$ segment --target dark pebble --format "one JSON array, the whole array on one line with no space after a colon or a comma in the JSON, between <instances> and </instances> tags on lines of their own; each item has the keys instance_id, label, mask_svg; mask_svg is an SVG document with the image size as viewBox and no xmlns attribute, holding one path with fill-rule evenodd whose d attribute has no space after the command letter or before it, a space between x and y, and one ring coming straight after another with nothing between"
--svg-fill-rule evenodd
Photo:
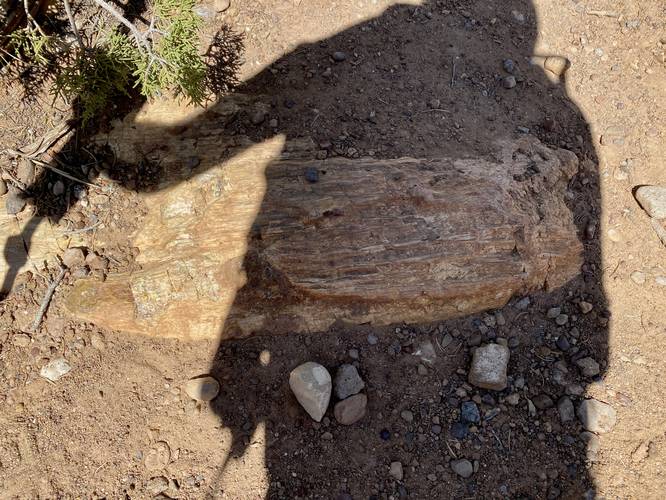
<instances>
[{"instance_id":1,"label":"dark pebble","mask_svg":"<svg viewBox=\"0 0 666 500\"><path fill-rule=\"evenodd\" d=\"M469 432L467 425L461 422L455 422L450 429L450 433L452 437L458 440L462 440L466 438Z\"/></svg>"},{"instance_id":2,"label":"dark pebble","mask_svg":"<svg viewBox=\"0 0 666 500\"><path fill-rule=\"evenodd\" d=\"M567 338L563 335L558 338L558 339L556 343L557 347L562 351L568 351L570 348L570 344Z\"/></svg>"},{"instance_id":3,"label":"dark pebble","mask_svg":"<svg viewBox=\"0 0 666 500\"><path fill-rule=\"evenodd\" d=\"M511 59L505 59L503 63L503 67L505 71L511 74L513 74L515 70L516 67L514 61Z\"/></svg>"},{"instance_id":4,"label":"dark pebble","mask_svg":"<svg viewBox=\"0 0 666 500\"><path fill-rule=\"evenodd\" d=\"M341 51L337 51L333 53L332 57L334 61L339 62L345 61L347 57L345 53Z\"/></svg>"},{"instance_id":5,"label":"dark pebble","mask_svg":"<svg viewBox=\"0 0 666 500\"><path fill-rule=\"evenodd\" d=\"M306 169L305 176L306 180L311 183L315 183L319 181L319 172L316 168L312 167Z\"/></svg>"},{"instance_id":6,"label":"dark pebble","mask_svg":"<svg viewBox=\"0 0 666 500\"><path fill-rule=\"evenodd\" d=\"M511 348L515 348L519 346L520 345L520 341L519 338L514 336L515 337L510 337L508 340L508 346Z\"/></svg>"},{"instance_id":7,"label":"dark pebble","mask_svg":"<svg viewBox=\"0 0 666 500\"><path fill-rule=\"evenodd\" d=\"M380 431L380 438L385 441L389 440L390 438L390 432L386 429L384 429Z\"/></svg>"},{"instance_id":8,"label":"dark pebble","mask_svg":"<svg viewBox=\"0 0 666 500\"><path fill-rule=\"evenodd\" d=\"M296 104L294 100L290 99L285 99L284 104L285 107L289 109L293 108L295 105Z\"/></svg>"},{"instance_id":9,"label":"dark pebble","mask_svg":"<svg viewBox=\"0 0 666 500\"><path fill-rule=\"evenodd\" d=\"M461 404L461 418L463 422L472 423L480 423L480 415L479 410L476 404L472 401L466 401Z\"/></svg>"}]
</instances>

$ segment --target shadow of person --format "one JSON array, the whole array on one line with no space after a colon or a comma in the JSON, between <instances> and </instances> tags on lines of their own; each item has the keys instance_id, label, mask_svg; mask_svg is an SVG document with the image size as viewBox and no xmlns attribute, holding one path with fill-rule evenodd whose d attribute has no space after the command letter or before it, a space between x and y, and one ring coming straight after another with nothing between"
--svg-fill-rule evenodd
<instances>
[{"instance_id":1,"label":"shadow of person","mask_svg":"<svg viewBox=\"0 0 666 500\"><path fill-rule=\"evenodd\" d=\"M607 353L607 309L601 282L600 249L594 230L599 226L600 202L596 156L586 121L566 93L564 79L529 64L537 34L537 20L530 2L466 4L466 10L441 2L419 6L395 5L380 16L315 43L300 46L245 83L238 92L248 95L269 95L274 128L267 122L253 129L251 111L230 126L261 141L280 131L288 140L309 135L330 156L391 158L410 157L480 158L493 155L498 140L516 138L525 132L536 136L545 144L574 151L579 159L579 170L568 186L567 197L585 253L580 276L555 292L536 292L526 314L511 304L499 311L507 324L483 323L483 314L426 326L404 326L400 328L334 327L330 333L311 337L266 335L240 341L223 341L210 371L222 381L222 391L213 408L233 431L234 443L227 461L242 460L259 425L263 425L269 498L322 496L345 498L461 498L465 497L568 498L595 494L588 468L598 446L597 437L585 432L576 418L561 416L557 406L567 397L577 405L587 384L603 375L583 376L576 362L590 356L604 367ZM333 372L343 362L355 362L366 381L370 409L365 419L351 427L338 425L330 413L320 426L309 419L295 401L287 385L288 371L307 360L319 361ZM280 165L266 167L267 191L251 233L244 265L249 283L236 294L235 305L252 303L255 311L273 311L279 307L280 278L261 262L262 236L271 231L270 223L293 209L282 190L270 182ZM510 387L502 392L471 390L457 370L468 367L470 348L477 344L479 335L484 342L499 336L511 339ZM438 359L425 379L418 377L415 358L407 353L432 332L455 332L461 349ZM494 419L460 433L459 404L473 395L485 418ZM453 457L476 460L479 468L469 480L457 477L446 462ZM571 318L563 328L544 313L555 306ZM400 460L406 470L402 479L389 476L389 463ZM594 303L594 312L582 315L578 301ZM368 330L380 338L378 345L365 344ZM410 409L415 419L408 423L399 416L403 409ZM261 352L272 355L267 367L257 360ZM348 348L362 351L358 362L347 355ZM520 402L513 408L506 398L516 392ZM401 354L395 354L395 342L402 346ZM233 321L234 306L227 321Z\"/></svg>"},{"instance_id":2,"label":"shadow of person","mask_svg":"<svg viewBox=\"0 0 666 500\"><path fill-rule=\"evenodd\" d=\"M587 122L566 93L564 81L529 63L537 37L537 18L530 0L503 2L442 2L392 6L377 17L355 25L331 37L297 47L237 88L253 105L239 108L231 120L221 121L218 113L210 110L177 127L141 124L132 133L153 137L156 148L168 133L211 146L229 144L228 136L249 137L256 143L281 135L288 142L311 136L323 157L428 158L493 158L499 140L514 140L529 132L547 145L573 151L579 159L579 170L565 191L585 254L580 276L556 291L536 291L526 311L511 303L493 315L476 315L430 325L383 328L334 326L327 335L258 335L248 339L222 341L209 371L221 381L221 393L211 406L234 437L224 466L241 462L253 445L265 447L266 490L258 495L250 484L230 489L221 479L213 485L212 496L284 498L320 497L359 498L494 498L570 498L595 492L588 468L596 437L582 433L579 421L560 418L556 402L565 396L579 402L588 384L602 376L607 354L607 310L602 284L600 249L594 230L599 226L600 198L596 157ZM332 371L344 361L357 363L366 383L369 404L367 416L352 427L339 426L329 413L321 424L314 423L296 403L287 385L288 371L308 360L317 360ZM290 287L261 262L262 235L271 230L270 221L291 203L270 181L280 164L268 165L266 192L250 234L243 266L249 280L237 293L227 321L250 302L254 310L273 311L282 305L275 291ZM500 337L506 338L512 350L509 387L500 393L470 388L459 370L468 367L471 347ZM450 333L457 348L439 354L424 376L417 371L419 342ZM460 402L470 399L481 409L484 422L460 426ZM177 160L163 170L163 186L190 178ZM473 476L458 478L447 462L453 457L475 462ZM580 374L575 362L591 356L602 366L599 374ZM555 324L544 312L555 305L568 316L564 325ZM401 461L405 472L397 477L388 474L390 462ZM269 119L255 118L256 102L264 102ZM580 300L594 304L593 312L582 315L578 310ZM197 167L199 173L214 165L210 157ZM367 333L378 336L378 342L366 346ZM248 145L239 140L235 154ZM350 360L347 349L357 350ZM330 265L322 254L322 267Z\"/></svg>"}]
</instances>

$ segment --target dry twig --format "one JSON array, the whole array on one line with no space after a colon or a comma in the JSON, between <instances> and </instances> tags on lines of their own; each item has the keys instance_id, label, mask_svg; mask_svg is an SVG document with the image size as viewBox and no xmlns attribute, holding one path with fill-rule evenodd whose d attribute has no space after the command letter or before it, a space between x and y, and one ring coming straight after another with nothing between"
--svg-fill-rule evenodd
<instances>
[{"instance_id":1,"label":"dry twig","mask_svg":"<svg viewBox=\"0 0 666 500\"><path fill-rule=\"evenodd\" d=\"M39 310L32 325L31 330L32 333L36 332L47 309L53 295L57 287L64 277L67 271L67 268L61 265L60 268L61 270L59 274L53 281L47 289Z\"/></svg>"}]
</instances>

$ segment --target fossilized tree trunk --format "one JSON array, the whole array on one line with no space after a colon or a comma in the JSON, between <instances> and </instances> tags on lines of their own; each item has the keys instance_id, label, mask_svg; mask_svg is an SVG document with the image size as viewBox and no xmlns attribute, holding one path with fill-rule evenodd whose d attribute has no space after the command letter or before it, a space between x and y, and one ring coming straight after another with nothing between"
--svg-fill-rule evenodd
<instances>
[{"instance_id":1,"label":"fossilized tree trunk","mask_svg":"<svg viewBox=\"0 0 666 500\"><path fill-rule=\"evenodd\" d=\"M111 328L154 335L190 338L246 335L256 331L322 331L335 322L387 324L401 321L422 322L454 317L504 305L513 295L536 289L557 287L579 273L582 250L570 212L564 202L564 191L578 164L572 152L548 149L532 138L498 145L496 158L453 159L353 159L305 160L302 154L291 154L280 136L261 144L249 145L222 162L219 142L193 130L200 138L188 142L186 134L162 147L162 158L176 167L196 155L201 165L188 180L144 196L149 210L141 229L132 237L140 252L141 270L129 275L110 275L106 281L79 280L67 297L67 307L73 315ZM133 138L121 124L116 130L120 155L129 156L158 137ZM308 182L305 173L309 168L319 172L319 182Z\"/></svg>"}]
</instances>

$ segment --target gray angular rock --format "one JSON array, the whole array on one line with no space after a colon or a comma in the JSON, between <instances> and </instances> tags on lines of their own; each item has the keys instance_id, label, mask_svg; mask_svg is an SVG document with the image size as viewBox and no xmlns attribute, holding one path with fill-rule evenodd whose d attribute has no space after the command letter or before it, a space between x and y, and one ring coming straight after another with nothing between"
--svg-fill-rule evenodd
<instances>
[{"instance_id":1,"label":"gray angular rock","mask_svg":"<svg viewBox=\"0 0 666 500\"><path fill-rule=\"evenodd\" d=\"M605 433L611 431L615 424L617 419L616 412L613 407L603 402L593 399L587 399L580 404L577 411L577 415L583 426L586 430L595 433Z\"/></svg>"},{"instance_id":2,"label":"gray angular rock","mask_svg":"<svg viewBox=\"0 0 666 500\"><path fill-rule=\"evenodd\" d=\"M450 465L453 471L458 475L464 478L468 478L472 476L474 469L472 464L469 460L465 459L458 459L450 461Z\"/></svg>"},{"instance_id":3,"label":"gray angular rock","mask_svg":"<svg viewBox=\"0 0 666 500\"><path fill-rule=\"evenodd\" d=\"M56 381L71 371L71 367L67 361L63 358L58 358L51 361L44 366L40 371L40 376L50 381L54 382Z\"/></svg>"},{"instance_id":4,"label":"gray angular rock","mask_svg":"<svg viewBox=\"0 0 666 500\"><path fill-rule=\"evenodd\" d=\"M600 447L600 440L598 436L591 432L585 431L580 434L580 438L586 445L586 455L587 459L591 462L596 462L598 459L598 454Z\"/></svg>"},{"instance_id":5,"label":"gray angular rock","mask_svg":"<svg viewBox=\"0 0 666 500\"><path fill-rule=\"evenodd\" d=\"M396 461L390 464L390 475L394 477L396 480L401 481L403 478L403 467L401 463Z\"/></svg>"},{"instance_id":6,"label":"gray angular rock","mask_svg":"<svg viewBox=\"0 0 666 500\"><path fill-rule=\"evenodd\" d=\"M297 400L310 416L317 422L321 421L325 413L329 403L332 390L332 382L331 377L327 369L323 366L314 362L307 362L300 365L290 372L289 385Z\"/></svg>"},{"instance_id":7,"label":"gray angular rock","mask_svg":"<svg viewBox=\"0 0 666 500\"><path fill-rule=\"evenodd\" d=\"M478 387L494 390L503 390L507 385L507 370L510 354L508 347L497 344L487 344L476 349L474 353L468 377L469 383Z\"/></svg>"},{"instance_id":8,"label":"gray angular rock","mask_svg":"<svg viewBox=\"0 0 666 500\"><path fill-rule=\"evenodd\" d=\"M640 186L635 193L635 197L645 211L652 217L658 219L666 219L666 187L658 186Z\"/></svg>"},{"instance_id":9,"label":"gray angular rock","mask_svg":"<svg viewBox=\"0 0 666 500\"><path fill-rule=\"evenodd\" d=\"M60 179L53 184L52 191L55 196L60 196L65 193L65 188L64 184Z\"/></svg>"},{"instance_id":10,"label":"gray angular rock","mask_svg":"<svg viewBox=\"0 0 666 500\"><path fill-rule=\"evenodd\" d=\"M561 423L573 421L575 417L575 411L574 406L571 400L568 396L563 396L558 400L557 407Z\"/></svg>"},{"instance_id":11,"label":"gray angular rock","mask_svg":"<svg viewBox=\"0 0 666 500\"><path fill-rule=\"evenodd\" d=\"M63 254L62 259L63 263L66 267L71 269L80 266L84 264L85 260L85 256L81 248L73 247L67 249Z\"/></svg>"},{"instance_id":12,"label":"gray angular rock","mask_svg":"<svg viewBox=\"0 0 666 500\"><path fill-rule=\"evenodd\" d=\"M365 385L355 366L348 364L343 364L338 369L334 380L335 396L342 400L352 395L359 393L365 386Z\"/></svg>"},{"instance_id":13,"label":"gray angular rock","mask_svg":"<svg viewBox=\"0 0 666 500\"><path fill-rule=\"evenodd\" d=\"M339 424L346 425L351 425L361 419L366 414L367 400L367 396L364 394L357 394L347 398L344 400L337 403L334 408L334 415Z\"/></svg>"},{"instance_id":14,"label":"gray angular rock","mask_svg":"<svg viewBox=\"0 0 666 500\"><path fill-rule=\"evenodd\" d=\"M217 380L209 375L188 380L184 385L184 389L187 395L198 401L210 401L218 395L220 386Z\"/></svg>"},{"instance_id":15,"label":"gray angular rock","mask_svg":"<svg viewBox=\"0 0 666 500\"><path fill-rule=\"evenodd\" d=\"M14 189L10 189L9 193L6 197L5 201L6 213L10 215L15 215L21 212L25 207L27 203L26 199L22 197L20 193Z\"/></svg>"},{"instance_id":16,"label":"gray angular rock","mask_svg":"<svg viewBox=\"0 0 666 500\"><path fill-rule=\"evenodd\" d=\"M600 370L599 364L591 357L586 357L576 361L576 365L580 368L582 374L587 377L593 377L599 374Z\"/></svg>"}]
</instances>

